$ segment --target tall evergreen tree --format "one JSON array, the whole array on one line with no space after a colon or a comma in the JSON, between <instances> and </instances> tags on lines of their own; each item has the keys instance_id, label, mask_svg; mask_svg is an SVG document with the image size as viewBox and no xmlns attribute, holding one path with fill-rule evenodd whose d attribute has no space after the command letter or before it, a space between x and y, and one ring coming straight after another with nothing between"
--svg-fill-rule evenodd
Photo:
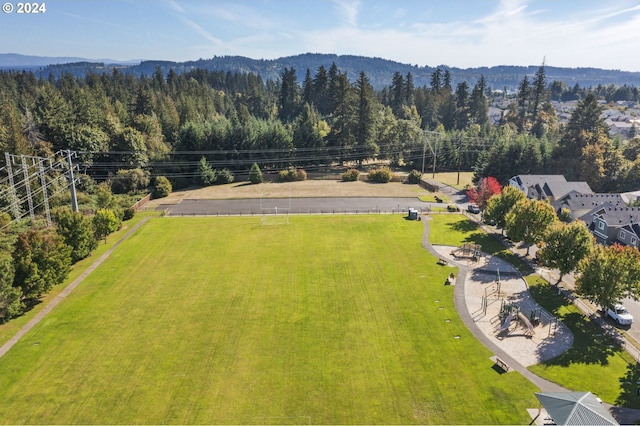
<instances>
[{"instance_id":1,"label":"tall evergreen tree","mask_svg":"<svg viewBox=\"0 0 640 426\"><path fill-rule=\"evenodd\" d=\"M331 105L329 89L329 78L325 68L322 64L318 69L313 81L313 87L314 93L313 97L315 106L320 115L325 116L329 114L331 110Z\"/></svg>"},{"instance_id":2,"label":"tall evergreen tree","mask_svg":"<svg viewBox=\"0 0 640 426\"><path fill-rule=\"evenodd\" d=\"M305 78L303 82L302 89L302 103L308 103L310 104L315 103L314 96L314 92L313 81L311 77L310 69L306 69Z\"/></svg>"},{"instance_id":3,"label":"tall evergreen tree","mask_svg":"<svg viewBox=\"0 0 640 426\"><path fill-rule=\"evenodd\" d=\"M524 132L527 128L530 93L530 85L528 77L525 75L521 81L518 87L517 100L518 120L517 124L519 132Z\"/></svg>"},{"instance_id":4,"label":"tall evergreen tree","mask_svg":"<svg viewBox=\"0 0 640 426\"><path fill-rule=\"evenodd\" d=\"M412 74L408 71L405 78L405 84L404 93L405 91L404 101L407 106L411 107L415 105L415 87L413 78Z\"/></svg>"},{"instance_id":5,"label":"tall evergreen tree","mask_svg":"<svg viewBox=\"0 0 640 426\"><path fill-rule=\"evenodd\" d=\"M568 180L579 180L586 171L590 174L594 172L601 176L604 170L598 171L604 161L603 152L603 141L608 140L608 128L601 115L602 109L593 94L588 94L583 100L578 103L567 125L564 133L554 153L554 169L558 172L564 174Z\"/></svg>"},{"instance_id":6,"label":"tall evergreen tree","mask_svg":"<svg viewBox=\"0 0 640 426\"><path fill-rule=\"evenodd\" d=\"M530 105L531 115L530 120L533 124L536 122L540 105L544 102L546 95L545 96L546 86L545 65L544 60L541 66L540 66L535 75L532 83L531 92L531 96Z\"/></svg>"},{"instance_id":7,"label":"tall evergreen tree","mask_svg":"<svg viewBox=\"0 0 640 426\"><path fill-rule=\"evenodd\" d=\"M391 106L392 110L396 117L400 117L402 110L403 105L405 105L406 95L406 90L403 76L399 72L395 72L392 79L390 92L391 98Z\"/></svg>"},{"instance_id":8,"label":"tall evergreen tree","mask_svg":"<svg viewBox=\"0 0 640 426\"><path fill-rule=\"evenodd\" d=\"M455 128L459 130L466 129L469 124L469 115L470 111L469 104L469 98L468 87L467 83L464 81L457 85L455 96L455 119Z\"/></svg>"},{"instance_id":9,"label":"tall evergreen tree","mask_svg":"<svg viewBox=\"0 0 640 426\"><path fill-rule=\"evenodd\" d=\"M431 76L430 85L432 92L438 93L441 90L442 86L442 73L441 69L438 67L432 72Z\"/></svg>"},{"instance_id":10,"label":"tall evergreen tree","mask_svg":"<svg viewBox=\"0 0 640 426\"><path fill-rule=\"evenodd\" d=\"M294 68L289 69L285 68L281 76L281 85L278 99L279 111L279 118L286 123L292 122L298 114L299 94L299 89L297 83L297 79L296 72Z\"/></svg>"},{"instance_id":11,"label":"tall evergreen tree","mask_svg":"<svg viewBox=\"0 0 640 426\"><path fill-rule=\"evenodd\" d=\"M352 159L350 157L352 148L355 143L354 130L354 126L356 110L356 102L353 90L345 73L340 73L336 78L333 87L333 99L334 107L331 125L331 130L328 136L328 146L333 149L331 150L335 155L337 161L342 162Z\"/></svg>"},{"instance_id":12,"label":"tall evergreen tree","mask_svg":"<svg viewBox=\"0 0 640 426\"><path fill-rule=\"evenodd\" d=\"M376 110L374 91L365 73L361 72L355 86L357 99L357 113L355 129L355 140L358 150L355 159L361 162L376 155L378 150L374 137L376 132L374 115Z\"/></svg>"},{"instance_id":13,"label":"tall evergreen tree","mask_svg":"<svg viewBox=\"0 0 640 426\"><path fill-rule=\"evenodd\" d=\"M484 76L482 75L475 85L471 93L469 103L469 113L471 122L477 124L482 128L488 125L489 121L488 114L489 108L486 92L486 82Z\"/></svg>"}]
</instances>

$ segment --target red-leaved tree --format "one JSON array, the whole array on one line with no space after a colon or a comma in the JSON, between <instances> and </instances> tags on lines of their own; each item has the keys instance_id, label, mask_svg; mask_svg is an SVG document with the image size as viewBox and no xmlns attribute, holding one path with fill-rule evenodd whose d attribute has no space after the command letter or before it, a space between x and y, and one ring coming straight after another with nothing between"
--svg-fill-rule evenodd
<instances>
[{"instance_id":1,"label":"red-leaved tree","mask_svg":"<svg viewBox=\"0 0 640 426\"><path fill-rule=\"evenodd\" d=\"M471 202L477 204L480 209L484 210L488 199L495 195L501 194L502 188L499 182L493 177L486 177L481 179L480 183L477 187L473 187L467 190L467 196Z\"/></svg>"}]
</instances>

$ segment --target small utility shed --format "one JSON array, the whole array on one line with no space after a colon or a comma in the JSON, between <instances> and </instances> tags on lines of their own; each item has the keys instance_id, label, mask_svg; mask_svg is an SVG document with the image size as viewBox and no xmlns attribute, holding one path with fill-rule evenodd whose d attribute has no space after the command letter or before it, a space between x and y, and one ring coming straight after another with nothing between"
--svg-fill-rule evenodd
<instances>
[{"instance_id":1,"label":"small utility shed","mask_svg":"<svg viewBox=\"0 0 640 426\"><path fill-rule=\"evenodd\" d=\"M590 392L551 392L549 393L536 393L535 395L546 410L549 415L557 425L619 425L598 399Z\"/></svg>"}]
</instances>

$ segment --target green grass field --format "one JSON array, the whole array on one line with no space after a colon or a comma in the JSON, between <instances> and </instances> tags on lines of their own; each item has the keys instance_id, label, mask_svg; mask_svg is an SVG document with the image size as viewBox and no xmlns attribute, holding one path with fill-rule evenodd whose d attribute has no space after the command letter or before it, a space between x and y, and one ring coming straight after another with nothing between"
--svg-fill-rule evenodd
<instances>
[{"instance_id":1,"label":"green grass field","mask_svg":"<svg viewBox=\"0 0 640 426\"><path fill-rule=\"evenodd\" d=\"M450 269L441 267L420 245L423 223L392 216L366 216L293 217L289 226L260 226L258 218L179 219L153 218L121 246L64 301L0 360L0 422L7 424L412 424L525 424L531 421L524 409L538 406L533 385L517 373L500 374L492 368L491 353L473 338L459 319L453 306L453 287L442 285Z\"/></svg>"}]
</instances>

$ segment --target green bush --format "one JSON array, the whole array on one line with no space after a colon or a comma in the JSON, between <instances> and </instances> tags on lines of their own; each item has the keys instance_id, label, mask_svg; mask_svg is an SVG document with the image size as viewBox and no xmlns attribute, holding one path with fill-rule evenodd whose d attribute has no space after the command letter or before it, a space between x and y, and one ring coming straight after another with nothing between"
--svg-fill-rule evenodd
<instances>
[{"instance_id":1,"label":"green bush","mask_svg":"<svg viewBox=\"0 0 640 426\"><path fill-rule=\"evenodd\" d=\"M226 168L221 171L216 171L215 184L217 185L233 183L235 178L233 174L229 169Z\"/></svg>"},{"instance_id":2,"label":"green bush","mask_svg":"<svg viewBox=\"0 0 640 426\"><path fill-rule=\"evenodd\" d=\"M414 169L408 175L407 181L411 184L416 184L420 183L422 175L422 173Z\"/></svg>"},{"instance_id":3,"label":"green bush","mask_svg":"<svg viewBox=\"0 0 640 426\"><path fill-rule=\"evenodd\" d=\"M115 176L111 177L111 186L113 193L122 194L133 192L146 188L150 182L149 172L139 168L134 169L122 169L117 171Z\"/></svg>"},{"instance_id":4,"label":"green bush","mask_svg":"<svg viewBox=\"0 0 640 426\"><path fill-rule=\"evenodd\" d=\"M349 170L342 174L342 181L346 182L349 181L357 181L359 180L360 172L356 169L349 169Z\"/></svg>"},{"instance_id":5,"label":"green bush","mask_svg":"<svg viewBox=\"0 0 640 426\"><path fill-rule=\"evenodd\" d=\"M393 177L392 171L387 167L382 167L380 168L371 170L368 174L368 179L373 182L383 183L387 183L391 181Z\"/></svg>"},{"instance_id":6,"label":"green bush","mask_svg":"<svg viewBox=\"0 0 640 426\"><path fill-rule=\"evenodd\" d=\"M257 163L254 163L251 167L249 173L249 181L253 184L258 184L263 182L263 175L260 168Z\"/></svg>"},{"instance_id":7,"label":"green bush","mask_svg":"<svg viewBox=\"0 0 640 426\"><path fill-rule=\"evenodd\" d=\"M162 198L168 196L172 191L172 186L169 180L164 176L158 176L155 178L154 187L152 193L153 198Z\"/></svg>"},{"instance_id":8,"label":"green bush","mask_svg":"<svg viewBox=\"0 0 640 426\"><path fill-rule=\"evenodd\" d=\"M302 169L296 169L295 167L291 167L285 170L281 170L278 174L279 180L283 182L303 181L307 179L307 172Z\"/></svg>"},{"instance_id":9,"label":"green bush","mask_svg":"<svg viewBox=\"0 0 640 426\"><path fill-rule=\"evenodd\" d=\"M135 209L131 208L133 207L129 207L123 210L123 221L126 221L132 219L135 215Z\"/></svg>"},{"instance_id":10,"label":"green bush","mask_svg":"<svg viewBox=\"0 0 640 426\"><path fill-rule=\"evenodd\" d=\"M172 189L178 189L176 190L187 188L192 182L191 180L185 177L178 176L170 178L170 182L172 187Z\"/></svg>"}]
</instances>

